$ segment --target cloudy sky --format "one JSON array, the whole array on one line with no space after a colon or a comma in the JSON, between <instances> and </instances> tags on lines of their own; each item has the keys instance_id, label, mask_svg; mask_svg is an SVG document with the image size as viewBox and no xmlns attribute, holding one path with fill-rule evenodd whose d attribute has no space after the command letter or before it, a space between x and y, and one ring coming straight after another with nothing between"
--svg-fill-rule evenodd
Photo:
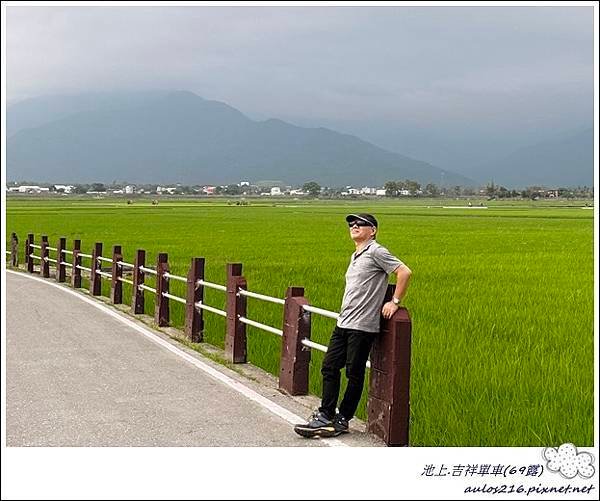
<instances>
[{"instance_id":1,"label":"cloudy sky","mask_svg":"<svg viewBox=\"0 0 600 501\"><path fill-rule=\"evenodd\" d=\"M329 7L245 6L81 6L28 7L10 3L6 10L6 66L8 103L45 94L124 90L187 89L207 99L223 101L255 119L277 117L303 126L325 126L360 136L386 148L449 167L466 159L474 164L499 151L593 124L593 7L589 6L570 7L456 6L343 6Z\"/></svg>"}]
</instances>

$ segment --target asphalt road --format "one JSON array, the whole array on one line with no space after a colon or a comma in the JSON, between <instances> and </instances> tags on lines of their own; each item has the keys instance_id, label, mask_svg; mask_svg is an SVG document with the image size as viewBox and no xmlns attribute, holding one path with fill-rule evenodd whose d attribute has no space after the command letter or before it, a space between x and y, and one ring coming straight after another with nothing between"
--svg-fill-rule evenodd
<instances>
[{"instance_id":1,"label":"asphalt road","mask_svg":"<svg viewBox=\"0 0 600 501\"><path fill-rule=\"evenodd\" d=\"M308 440L294 435L290 423L267 408L149 339L124 323L67 292L18 274L6 273L6 446L326 446L327 440ZM372 446L373 442L363 434L350 434L337 444ZM208 361L198 354L198 360Z\"/></svg>"}]
</instances>

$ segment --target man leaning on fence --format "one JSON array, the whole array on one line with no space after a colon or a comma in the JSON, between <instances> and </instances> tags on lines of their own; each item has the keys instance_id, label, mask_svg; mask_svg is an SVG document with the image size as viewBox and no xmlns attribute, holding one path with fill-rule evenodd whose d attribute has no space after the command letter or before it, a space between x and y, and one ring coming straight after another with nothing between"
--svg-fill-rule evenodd
<instances>
[{"instance_id":1,"label":"man leaning on fence","mask_svg":"<svg viewBox=\"0 0 600 501\"><path fill-rule=\"evenodd\" d=\"M340 314L323 361L321 372L323 377L323 390L321 406L314 411L307 424L299 424L294 427L295 432L305 437L329 437L336 436L349 431L348 421L353 418L362 394L367 360L375 336L379 333L381 316L389 320L397 310L408 286L411 270L401 261L375 240L378 229L378 222L372 214L349 214L346 218L349 226L350 235L356 246L345 276L346 284ZM398 278L392 300L382 305L387 288L388 278L392 272ZM340 390L340 370L346 366L347 387L337 413L336 408Z\"/></svg>"}]
</instances>

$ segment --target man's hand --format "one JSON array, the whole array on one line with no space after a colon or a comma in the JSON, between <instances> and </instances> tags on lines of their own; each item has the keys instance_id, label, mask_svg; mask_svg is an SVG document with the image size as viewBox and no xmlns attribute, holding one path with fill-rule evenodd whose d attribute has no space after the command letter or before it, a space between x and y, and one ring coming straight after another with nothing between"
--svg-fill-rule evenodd
<instances>
[{"instance_id":1,"label":"man's hand","mask_svg":"<svg viewBox=\"0 0 600 501\"><path fill-rule=\"evenodd\" d=\"M399 306L395 304L391 301L389 301L383 305L382 311L382 315L383 315L385 319L390 319L399 308Z\"/></svg>"}]
</instances>

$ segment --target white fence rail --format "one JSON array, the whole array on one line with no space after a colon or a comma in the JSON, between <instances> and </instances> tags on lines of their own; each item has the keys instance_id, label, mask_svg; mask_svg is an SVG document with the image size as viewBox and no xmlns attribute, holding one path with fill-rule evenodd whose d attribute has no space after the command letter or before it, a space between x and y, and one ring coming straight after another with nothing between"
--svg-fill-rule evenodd
<instances>
[{"instance_id":1,"label":"white fence rail","mask_svg":"<svg viewBox=\"0 0 600 501\"><path fill-rule=\"evenodd\" d=\"M198 279L197 284L214 289L226 292L227 290L228 289L224 286L219 284L212 283L204 280L199 280Z\"/></svg>"},{"instance_id":2,"label":"white fence rail","mask_svg":"<svg viewBox=\"0 0 600 501\"><path fill-rule=\"evenodd\" d=\"M283 305L285 304L285 300L253 292L243 289L238 289L238 295L259 299L265 301Z\"/></svg>"},{"instance_id":3,"label":"white fence rail","mask_svg":"<svg viewBox=\"0 0 600 501\"><path fill-rule=\"evenodd\" d=\"M214 313L219 315L225 317L228 315L225 311L206 305L201 302L195 302L195 307Z\"/></svg>"},{"instance_id":4,"label":"white fence rail","mask_svg":"<svg viewBox=\"0 0 600 501\"><path fill-rule=\"evenodd\" d=\"M309 305L303 305L303 309L306 311L337 320L339 317L339 313L334 312L316 307Z\"/></svg>"},{"instance_id":5,"label":"white fence rail","mask_svg":"<svg viewBox=\"0 0 600 501\"><path fill-rule=\"evenodd\" d=\"M269 332L273 333L279 336L283 336L283 331L279 329L261 323L242 317L238 317L240 322L263 330Z\"/></svg>"},{"instance_id":6,"label":"white fence rail","mask_svg":"<svg viewBox=\"0 0 600 501\"><path fill-rule=\"evenodd\" d=\"M175 275L168 273L164 273L163 276L165 278L175 280L182 282L187 283L187 278L176 275Z\"/></svg>"}]
</instances>

